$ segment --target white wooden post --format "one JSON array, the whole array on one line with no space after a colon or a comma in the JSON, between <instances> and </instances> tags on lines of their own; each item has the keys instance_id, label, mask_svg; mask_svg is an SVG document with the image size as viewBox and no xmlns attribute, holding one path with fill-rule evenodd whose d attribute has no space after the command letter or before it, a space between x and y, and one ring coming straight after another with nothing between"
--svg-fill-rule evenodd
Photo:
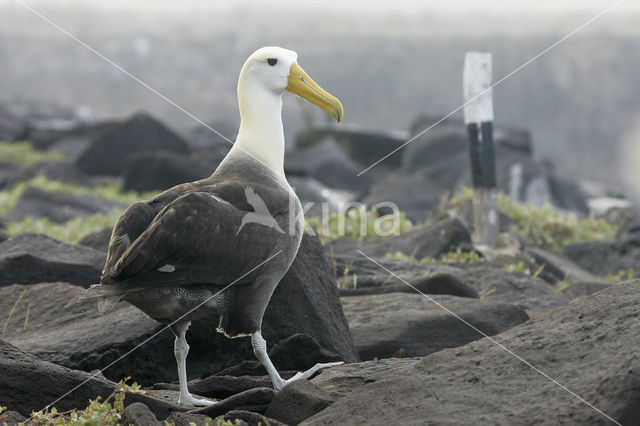
<instances>
[{"instance_id":1,"label":"white wooden post","mask_svg":"<svg viewBox=\"0 0 640 426\"><path fill-rule=\"evenodd\" d=\"M474 244L490 246L497 241L500 228L497 204L497 193L495 159L493 136L493 105L491 85L492 75L492 58L490 53L474 52L468 52L465 57L463 78L464 108L464 119L469 138L469 145L474 197L473 201L474 215Z\"/></svg>"}]
</instances>

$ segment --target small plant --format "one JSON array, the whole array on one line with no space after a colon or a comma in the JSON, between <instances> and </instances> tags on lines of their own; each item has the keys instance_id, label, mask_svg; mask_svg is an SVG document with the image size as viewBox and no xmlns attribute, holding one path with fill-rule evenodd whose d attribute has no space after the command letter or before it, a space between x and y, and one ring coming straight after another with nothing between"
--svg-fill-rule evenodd
<instances>
[{"instance_id":1,"label":"small plant","mask_svg":"<svg viewBox=\"0 0 640 426\"><path fill-rule=\"evenodd\" d=\"M8 190L0 191L0 216L4 216L9 211L13 208L27 188L32 187L51 192L60 192L95 196L107 200L117 202L124 204L128 204L145 199L151 198L158 192L148 192L140 194L133 191L126 192L122 192L116 184L94 187L89 187L52 180L40 175L33 178L27 181L21 182L15 185Z\"/></svg>"},{"instance_id":2,"label":"small plant","mask_svg":"<svg viewBox=\"0 0 640 426\"><path fill-rule=\"evenodd\" d=\"M380 216L374 206L368 210L363 206L360 208L352 208L342 213L333 213L324 218L315 216L306 218L308 224L324 243L334 240L341 237L347 237L362 240L369 240L388 237L405 233L415 228L404 212L400 212L396 215L386 215Z\"/></svg>"},{"instance_id":3,"label":"small plant","mask_svg":"<svg viewBox=\"0 0 640 426\"><path fill-rule=\"evenodd\" d=\"M7 225L5 231L10 236L15 236L26 232L44 234L60 241L71 243L76 243L89 234L100 231L106 228L113 227L118 218L122 214L122 209L114 208L109 214L98 213L84 218L80 217L74 218L62 224L52 222L47 218L37 218L27 217L20 222L12 222Z\"/></svg>"},{"instance_id":4,"label":"small plant","mask_svg":"<svg viewBox=\"0 0 640 426\"><path fill-rule=\"evenodd\" d=\"M513 223L513 230L524 236L530 244L557 252L561 251L566 244L577 242L585 242L606 239L611 239L615 237L617 229L607 221L590 217L579 219L575 214L562 212L548 204L541 207L521 203L501 193L498 196L498 207L501 213L510 218ZM449 202L449 207L458 210L473 198L473 189L463 187L461 193L451 198Z\"/></svg>"},{"instance_id":5,"label":"small plant","mask_svg":"<svg viewBox=\"0 0 640 426\"><path fill-rule=\"evenodd\" d=\"M634 269L623 269L614 274L608 274L604 276L604 279L612 283L617 284L633 280L636 278L636 273Z\"/></svg>"},{"instance_id":6,"label":"small plant","mask_svg":"<svg viewBox=\"0 0 640 426\"><path fill-rule=\"evenodd\" d=\"M54 151L45 152L34 149L30 143L25 141L9 143L10 142L0 141L0 158L2 162L28 166L48 162L63 162L67 161L66 157L62 154Z\"/></svg>"},{"instance_id":7,"label":"small plant","mask_svg":"<svg viewBox=\"0 0 640 426\"><path fill-rule=\"evenodd\" d=\"M531 271L523 261L519 261L518 263L512 264L508 264L503 266L503 269L510 272L519 272L526 275L532 275Z\"/></svg>"},{"instance_id":8,"label":"small plant","mask_svg":"<svg viewBox=\"0 0 640 426\"><path fill-rule=\"evenodd\" d=\"M129 376L118 383L117 387L102 403L100 395L94 400L89 400L89 404L84 410L77 410L75 409L63 412L59 412L55 407L50 408L48 407L43 411L32 414L31 424L40 425L65 425L70 426L93 425L118 425L124 410L124 401L126 392L140 394L144 394L139 385L135 382L130 385L125 384L130 378Z\"/></svg>"}]
</instances>

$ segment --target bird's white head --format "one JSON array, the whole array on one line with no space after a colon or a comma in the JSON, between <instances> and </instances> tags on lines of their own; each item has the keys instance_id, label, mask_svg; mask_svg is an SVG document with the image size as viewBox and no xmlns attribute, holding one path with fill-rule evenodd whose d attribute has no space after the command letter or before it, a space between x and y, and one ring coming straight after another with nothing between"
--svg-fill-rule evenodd
<instances>
[{"instance_id":1,"label":"bird's white head","mask_svg":"<svg viewBox=\"0 0 640 426\"><path fill-rule=\"evenodd\" d=\"M241 71L238 84L239 96L248 86L253 90L263 89L277 95L281 95L287 90L317 105L338 121L341 121L343 114L343 107L339 100L316 84L297 63L298 55L294 51L274 46L269 46L258 49L248 57Z\"/></svg>"},{"instance_id":2,"label":"bird's white head","mask_svg":"<svg viewBox=\"0 0 640 426\"><path fill-rule=\"evenodd\" d=\"M256 156L270 166L278 170L282 169L282 162L284 155L284 141L281 116L282 96L286 90L293 93L325 110L328 114L340 122L343 116L343 107L339 100L316 84L297 63L297 52L274 46L259 48L246 60L240 74L238 82L238 95L241 120L241 124L236 144L242 150Z\"/></svg>"}]
</instances>

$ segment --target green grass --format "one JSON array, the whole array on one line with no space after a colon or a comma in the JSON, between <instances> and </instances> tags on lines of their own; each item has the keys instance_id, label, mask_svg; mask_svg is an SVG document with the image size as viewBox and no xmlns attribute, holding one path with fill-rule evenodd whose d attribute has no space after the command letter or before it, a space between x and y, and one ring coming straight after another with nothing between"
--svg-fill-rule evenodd
<instances>
[{"instance_id":1,"label":"green grass","mask_svg":"<svg viewBox=\"0 0 640 426\"><path fill-rule=\"evenodd\" d=\"M331 213L324 221L319 217L310 217L306 218L308 224L318 235L323 243L329 242L341 237L347 237L359 240L370 240L402 234L416 228L406 216L404 212L400 212L397 216L391 215L380 216L374 206L368 210L364 206L359 209L353 208L344 213Z\"/></svg>"},{"instance_id":2,"label":"green grass","mask_svg":"<svg viewBox=\"0 0 640 426\"><path fill-rule=\"evenodd\" d=\"M444 263L462 263L473 264L486 261L487 260L474 251L464 251L460 248L455 249L457 250L445 254L439 258L429 257L424 257L420 259L415 258L415 256L406 254L399 252L386 254L385 258L392 260L398 260L406 262L427 264Z\"/></svg>"},{"instance_id":3,"label":"green grass","mask_svg":"<svg viewBox=\"0 0 640 426\"><path fill-rule=\"evenodd\" d=\"M114 226L118 218L122 213L122 209L114 208L110 213L106 214L99 213L83 218L80 217L72 219L62 224L52 222L47 218L36 218L28 217L20 222L14 222L7 224L4 230L9 236L15 236L24 233L37 233L46 235L57 240L72 243L77 243L83 238L88 235L102 230Z\"/></svg>"},{"instance_id":4,"label":"green grass","mask_svg":"<svg viewBox=\"0 0 640 426\"><path fill-rule=\"evenodd\" d=\"M555 252L560 252L566 244L614 238L617 232L617 227L604 220L592 217L578 218L575 214L562 212L548 204L541 207L521 203L501 193L498 196L498 209L513 221L513 231L517 232L524 236L530 244L548 249ZM473 191L469 188L462 188L462 193L450 200L450 207L461 207L462 203L470 201L473 196Z\"/></svg>"},{"instance_id":5,"label":"green grass","mask_svg":"<svg viewBox=\"0 0 640 426\"><path fill-rule=\"evenodd\" d=\"M20 222L6 223L4 231L10 236L28 232L44 234L64 242L75 243L79 241L85 236L113 226L123 210L116 207L107 214L101 213L95 214L85 218L74 218L63 224L54 223L45 217L36 219L29 217ZM20 183L5 191L0 191L0 218L14 207L24 192L29 187L34 187L47 191L91 195L107 200L128 204L153 197L157 192L149 192L140 194L135 192L121 192L116 184L92 188L51 180L43 176L38 176L30 180Z\"/></svg>"},{"instance_id":6,"label":"green grass","mask_svg":"<svg viewBox=\"0 0 640 426\"><path fill-rule=\"evenodd\" d=\"M29 142L15 142L11 143L3 141L0 141L0 162L9 163L28 166L48 162L63 162L67 161L66 157L62 154L57 152L47 152L34 149Z\"/></svg>"}]
</instances>

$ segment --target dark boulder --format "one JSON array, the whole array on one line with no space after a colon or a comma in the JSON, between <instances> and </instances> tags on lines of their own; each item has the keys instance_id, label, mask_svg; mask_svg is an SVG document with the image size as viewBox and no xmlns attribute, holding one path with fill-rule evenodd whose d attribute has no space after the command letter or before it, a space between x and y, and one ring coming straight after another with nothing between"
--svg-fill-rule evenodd
<instances>
[{"instance_id":1,"label":"dark boulder","mask_svg":"<svg viewBox=\"0 0 640 426\"><path fill-rule=\"evenodd\" d=\"M0 140L13 141L25 140L28 136L28 121L23 117L21 117L14 113L11 108L6 105L0 105Z\"/></svg>"},{"instance_id":2,"label":"dark boulder","mask_svg":"<svg viewBox=\"0 0 640 426\"><path fill-rule=\"evenodd\" d=\"M427 294L443 294L461 297L474 298L479 298L478 292L470 285L462 281L454 275L444 272L423 275L420 274L407 280L411 286L401 282L390 282L388 277L384 277L380 275L375 275L369 279L358 278L358 288L346 288L340 289L340 296L355 296L377 294L400 293L414 293L417 291Z\"/></svg>"},{"instance_id":3,"label":"dark boulder","mask_svg":"<svg viewBox=\"0 0 640 426\"><path fill-rule=\"evenodd\" d=\"M72 370L65 367L41 360L20 350L14 346L0 339L0 400L4 406L25 416L30 416L31 412L41 410L53 403L59 412L78 408L82 409L86 407L89 399L94 399L98 396L105 398L111 394L117 387L115 383L107 380L98 375L93 376L86 372ZM183 411L184 409L163 396L153 392L147 392L147 394L138 394L126 393L125 398L125 406L139 401L147 405L158 418L165 418L173 411ZM175 391L171 396L176 402L178 395Z\"/></svg>"},{"instance_id":4,"label":"dark boulder","mask_svg":"<svg viewBox=\"0 0 640 426\"><path fill-rule=\"evenodd\" d=\"M402 166L404 171L408 173L419 171L431 170L441 164L447 162L461 153L468 155L468 137L464 126L458 127L445 127L435 128L425 133L411 143L407 145L402 154Z\"/></svg>"},{"instance_id":5,"label":"dark boulder","mask_svg":"<svg viewBox=\"0 0 640 426\"><path fill-rule=\"evenodd\" d=\"M195 414L203 414L211 417L215 417L223 415L232 410L238 410L249 411L257 413L264 414L275 394L275 390L271 388L254 388L229 397L210 406L197 409L192 411Z\"/></svg>"},{"instance_id":6,"label":"dark boulder","mask_svg":"<svg viewBox=\"0 0 640 426\"><path fill-rule=\"evenodd\" d=\"M212 174L213 168L194 160L190 157L180 153L165 151L148 151L132 154L126 159L123 172L124 181L122 186L124 190L131 190L139 192L168 189L176 185L205 178Z\"/></svg>"},{"instance_id":7,"label":"dark boulder","mask_svg":"<svg viewBox=\"0 0 640 426\"><path fill-rule=\"evenodd\" d=\"M540 278L518 272L510 272L502 266L488 262L444 264L434 263L420 263L386 259L382 257L374 258L375 262L359 254L349 255L337 255L330 259L335 265L335 272L339 282L344 288L352 288L352 283L356 282L356 290L344 291L345 295L356 294L371 294L386 293L384 287L389 286L394 290L403 286L410 288L406 283L425 290L429 289L428 277L442 274L451 277L471 288L473 292L465 291L457 284L450 293L464 291L460 296L472 296L478 294L483 300L515 304L523 309L545 309L563 306L569 303L569 297ZM444 282L456 283L449 278ZM447 291L447 286L443 284L443 290Z\"/></svg>"},{"instance_id":8,"label":"dark boulder","mask_svg":"<svg viewBox=\"0 0 640 426\"><path fill-rule=\"evenodd\" d=\"M485 338L460 348L443 350L423 358L385 360L343 365L329 369L312 381L334 397L335 403L302 423L312 425L340 424L345 425L365 424L378 425L401 424L425 424L425 419L434 424L503 424L518 425L541 424L611 424L605 413L620 424L635 424L640 416L640 370L637 366L637 349L640 345L640 325L637 307L640 303L640 281L636 280L578 299L570 305L547 313L501 334L493 341ZM513 354L531 364L526 365Z\"/></svg>"},{"instance_id":9,"label":"dark boulder","mask_svg":"<svg viewBox=\"0 0 640 426\"><path fill-rule=\"evenodd\" d=\"M126 407L122 413L121 422L123 425L158 426L162 425L151 410L144 404L140 402L136 402Z\"/></svg>"},{"instance_id":10,"label":"dark boulder","mask_svg":"<svg viewBox=\"0 0 640 426\"><path fill-rule=\"evenodd\" d=\"M442 349L461 346L484 336L467 324L470 324L488 335L498 334L528 320L528 315L521 308L510 304L449 296L425 296L417 293L411 294L394 293L389 294L347 297L341 299L345 313L361 359L366 360L391 357L397 354L408 357L424 356ZM454 313L457 317L444 309L440 305ZM460 318L468 323L461 322Z\"/></svg>"},{"instance_id":11,"label":"dark boulder","mask_svg":"<svg viewBox=\"0 0 640 426\"><path fill-rule=\"evenodd\" d=\"M119 209L123 210L128 206L121 203L106 200L91 195L60 192L50 192L34 187L29 187L23 193L14 208L7 213L3 219L6 222L19 222L23 220L27 217L38 218L46 218L55 223L63 223L77 217L86 217L98 213L108 213L115 209Z\"/></svg>"},{"instance_id":12,"label":"dark boulder","mask_svg":"<svg viewBox=\"0 0 640 426\"><path fill-rule=\"evenodd\" d=\"M617 274L631 270L635 276L640 275L640 239L637 235L626 238L617 240L606 240L587 242L569 244L563 249L563 254L577 264L596 275L603 276L610 274Z\"/></svg>"},{"instance_id":13,"label":"dark boulder","mask_svg":"<svg viewBox=\"0 0 640 426\"><path fill-rule=\"evenodd\" d=\"M549 283L554 284L564 281L568 283L580 282L590 282L594 283L607 284L606 281L579 266L563 255L552 253L543 249L535 247L527 248L525 253L532 257L538 265L545 266L539 276Z\"/></svg>"},{"instance_id":14,"label":"dark boulder","mask_svg":"<svg viewBox=\"0 0 640 426\"><path fill-rule=\"evenodd\" d=\"M164 420L166 425L167 424L174 426L193 426L195 423L195 426L212 426L212 420L209 416L201 414L174 412Z\"/></svg>"},{"instance_id":15,"label":"dark boulder","mask_svg":"<svg viewBox=\"0 0 640 426\"><path fill-rule=\"evenodd\" d=\"M341 125L339 129L332 130L331 134L348 155L355 161L363 165L362 171L367 167L378 161L399 147L408 139L408 135L403 132L395 132L373 131L368 129L355 126L349 126ZM397 153L388 157L380 164L384 168L397 168L401 162L401 154Z\"/></svg>"},{"instance_id":16,"label":"dark boulder","mask_svg":"<svg viewBox=\"0 0 640 426\"><path fill-rule=\"evenodd\" d=\"M246 375L238 376L216 375L212 375L201 379L196 379L189 381L189 389L191 393L208 398L223 399L250 389L261 387L268 387L272 386L272 380L267 376L256 376ZM153 385L153 389L168 390L179 390L179 385L176 383L157 383Z\"/></svg>"},{"instance_id":17,"label":"dark boulder","mask_svg":"<svg viewBox=\"0 0 640 426\"><path fill-rule=\"evenodd\" d=\"M322 216L328 213L344 212L349 206L354 199L354 193L350 191L329 188L314 178L303 176L290 176L288 180L302 204L304 211L306 217L313 216Z\"/></svg>"},{"instance_id":18,"label":"dark boulder","mask_svg":"<svg viewBox=\"0 0 640 426\"><path fill-rule=\"evenodd\" d=\"M267 417L261 414L243 410L231 410L223 416L217 417L216 419L221 419L233 422L238 422L239 426L288 426L283 423L275 419Z\"/></svg>"},{"instance_id":19,"label":"dark boulder","mask_svg":"<svg viewBox=\"0 0 640 426\"><path fill-rule=\"evenodd\" d=\"M179 152L187 152L188 148L185 141L164 125L147 114L138 113L126 121L99 135L91 141L84 152L78 156L75 165L82 171L90 175L121 175L126 159L133 154L140 152L161 150Z\"/></svg>"},{"instance_id":20,"label":"dark boulder","mask_svg":"<svg viewBox=\"0 0 640 426\"><path fill-rule=\"evenodd\" d=\"M528 310L533 309L546 309L560 307L568 304L570 299L560 291L540 278L518 272L511 272L491 264L479 263L469 265L457 264L456 266L462 270L460 277L471 283L480 294L482 299L489 301L507 302Z\"/></svg>"},{"instance_id":21,"label":"dark boulder","mask_svg":"<svg viewBox=\"0 0 640 426\"><path fill-rule=\"evenodd\" d=\"M61 242L40 234L22 234L0 243L0 287L16 283L29 284L50 281L62 281L85 287L97 283L106 258L106 254L89 248Z\"/></svg>"},{"instance_id":22,"label":"dark boulder","mask_svg":"<svg viewBox=\"0 0 640 426\"><path fill-rule=\"evenodd\" d=\"M368 206L375 207L380 215L391 214L395 212L388 205L392 203L412 221L416 223L421 223L427 218L429 211L438 205L446 190L441 184L423 174L415 173L410 175L402 174L392 174L373 184L363 201Z\"/></svg>"},{"instance_id":23,"label":"dark boulder","mask_svg":"<svg viewBox=\"0 0 640 426\"><path fill-rule=\"evenodd\" d=\"M383 257L387 254L393 254L400 253L420 259L424 257L437 258L449 252L454 251L460 246L471 242L471 237L468 228L459 220L454 218L445 220L434 224L424 226L397 236L363 242L354 247L334 247L334 253L353 255L357 248L370 257Z\"/></svg>"},{"instance_id":24,"label":"dark boulder","mask_svg":"<svg viewBox=\"0 0 640 426\"><path fill-rule=\"evenodd\" d=\"M297 381L288 385L282 390L275 395L265 413L267 417L275 419L289 425L296 425L328 407L333 401L332 397L320 387L309 381Z\"/></svg>"},{"instance_id":25,"label":"dark boulder","mask_svg":"<svg viewBox=\"0 0 640 426\"><path fill-rule=\"evenodd\" d=\"M104 253L107 253L112 233L112 228L106 228L106 229L87 235L81 239L78 243L80 245L85 246Z\"/></svg>"},{"instance_id":26,"label":"dark boulder","mask_svg":"<svg viewBox=\"0 0 640 426\"><path fill-rule=\"evenodd\" d=\"M370 177L366 175L356 176L364 168L351 159L333 138L325 138L317 144L308 148L288 152L285 161L285 172L289 175L311 176L331 188L337 188L355 191L360 191L369 187L371 183Z\"/></svg>"}]
</instances>

